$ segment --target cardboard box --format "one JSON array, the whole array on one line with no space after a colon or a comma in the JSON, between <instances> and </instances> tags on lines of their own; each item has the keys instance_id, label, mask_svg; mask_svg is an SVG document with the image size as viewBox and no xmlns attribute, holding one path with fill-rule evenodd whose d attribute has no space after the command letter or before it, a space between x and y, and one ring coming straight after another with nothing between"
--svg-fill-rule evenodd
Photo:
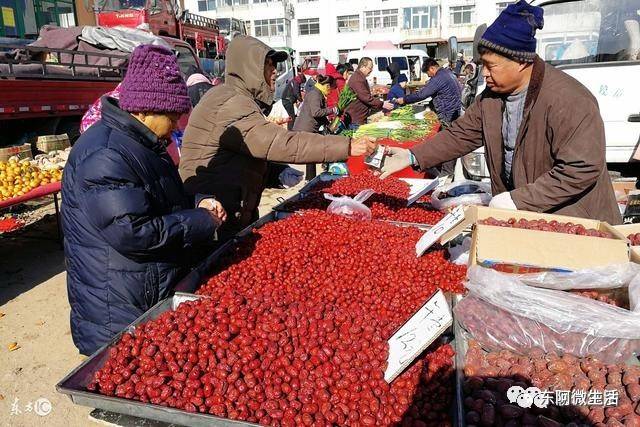
<instances>
[{"instance_id":1,"label":"cardboard box","mask_svg":"<svg viewBox=\"0 0 640 427\"><path fill-rule=\"evenodd\" d=\"M635 187L636 181L635 179L628 179L626 180L621 180L613 181L612 184L615 192L618 192L623 193L627 195L632 191L636 189Z\"/></svg>"},{"instance_id":2,"label":"cardboard box","mask_svg":"<svg viewBox=\"0 0 640 427\"><path fill-rule=\"evenodd\" d=\"M32 157L31 145L27 143L24 144L0 148L0 161L6 161L13 156L17 156L20 160L25 159L31 159Z\"/></svg>"},{"instance_id":3,"label":"cardboard box","mask_svg":"<svg viewBox=\"0 0 640 427\"><path fill-rule=\"evenodd\" d=\"M54 135L38 136L36 143L37 150L46 154L52 151L63 150L70 147L70 142L69 138L67 134L60 135Z\"/></svg>"},{"instance_id":4,"label":"cardboard box","mask_svg":"<svg viewBox=\"0 0 640 427\"><path fill-rule=\"evenodd\" d=\"M465 220L443 236L441 242L445 243L458 235L468 226L473 225L472 242L469 258L470 265L479 265L506 272L517 273L540 271L568 271L621 263L629 262L629 247L625 236L609 224L600 221L581 218L521 211L504 210L478 206L470 206L465 209ZM559 222L578 224L612 234L614 238L610 239L522 229L476 224L479 221L490 217L500 220L507 220L511 218L531 220L544 219L548 221L555 220Z\"/></svg>"},{"instance_id":5,"label":"cardboard box","mask_svg":"<svg viewBox=\"0 0 640 427\"><path fill-rule=\"evenodd\" d=\"M629 224L625 225L614 226L614 228L622 234L625 238L631 234L640 233L640 224ZM640 246L631 246L631 260L636 263L640 263Z\"/></svg>"}]
</instances>

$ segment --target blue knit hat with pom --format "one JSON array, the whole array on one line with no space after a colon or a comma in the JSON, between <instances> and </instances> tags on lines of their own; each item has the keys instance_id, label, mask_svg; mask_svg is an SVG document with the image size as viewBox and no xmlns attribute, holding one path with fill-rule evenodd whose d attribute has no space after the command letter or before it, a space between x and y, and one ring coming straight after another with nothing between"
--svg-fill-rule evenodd
<instances>
[{"instance_id":1,"label":"blue knit hat with pom","mask_svg":"<svg viewBox=\"0 0 640 427\"><path fill-rule=\"evenodd\" d=\"M533 62L536 55L536 42L535 35L537 29L542 29L544 24L543 15L543 9L539 7L529 5L525 0L521 0L516 3L509 5L487 29L480 40L479 45L487 48L497 53L515 60L526 62Z\"/></svg>"}]
</instances>

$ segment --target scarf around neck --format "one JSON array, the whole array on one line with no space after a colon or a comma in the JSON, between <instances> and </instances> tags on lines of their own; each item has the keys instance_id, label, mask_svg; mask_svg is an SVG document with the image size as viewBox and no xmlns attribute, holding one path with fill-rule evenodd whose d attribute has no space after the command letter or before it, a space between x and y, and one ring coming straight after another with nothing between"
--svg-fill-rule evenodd
<instances>
[{"instance_id":1,"label":"scarf around neck","mask_svg":"<svg viewBox=\"0 0 640 427\"><path fill-rule=\"evenodd\" d=\"M317 89L322 93L325 98L328 96L330 89L328 86L329 85L323 85L319 83L317 83L314 85L316 89Z\"/></svg>"}]
</instances>

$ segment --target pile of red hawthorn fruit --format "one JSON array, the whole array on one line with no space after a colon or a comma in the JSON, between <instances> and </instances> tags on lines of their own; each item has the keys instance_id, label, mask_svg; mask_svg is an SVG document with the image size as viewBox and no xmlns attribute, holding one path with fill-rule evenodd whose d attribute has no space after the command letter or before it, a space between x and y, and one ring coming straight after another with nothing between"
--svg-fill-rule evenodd
<instances>
[{"instance_id":1,"label":"pile of red hawthorn fruit","mask_svg":"<svg viewBox=\"0 0 640 427\"><path fill-rule=\"evenodd\" d=\"M185 303L128 333L110 351L109 357L87 389L100 393L265 425L379 425L450 426L450 407L453 394L453 351L448 344L435 344L389 386L384 379L389 338L438 288L460 293L467 268L448 263L442 250L434 250L417 259L413 249L422 232L379 222L362 222L314 211L265 225L239 243L224 261L223 270L208 279L199 292L203 298Z\"/></svg>"},{"instance_id":2,"label":"pile of red hawthorn fruit","mask_svg":"<svg viewBox=\"0 0 640 427\"><path fill-rule=\"evenodd\" d=\"M420 199L418 204L407 206L407 201L410 194L410 187L408 183L392 176L382 180L370 171L360 173L333 181L319 184L301 199L287 204L284 209L291 211L315 209L326 210L330 201L324 198L324 194L340 195L353 197L366 188L376 191L364 204L371 209L373 219L407 222L433 225L442 219L445 214L424 205L430 202L430 198L426 196Z\"/></svg>"}]
</instances>

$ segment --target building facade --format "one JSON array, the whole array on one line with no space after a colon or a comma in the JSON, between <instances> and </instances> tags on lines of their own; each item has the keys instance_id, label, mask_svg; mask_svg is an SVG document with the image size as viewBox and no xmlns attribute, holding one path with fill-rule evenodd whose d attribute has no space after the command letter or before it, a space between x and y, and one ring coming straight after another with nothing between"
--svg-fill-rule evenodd
<instances>
[{"instance_id":1,"label":"building facade","mask_svg":"<svg viewBox=\"0 0 640 427\"><path fill-rule=\"evenodd\" d=\"M66 27L77 25L75 10L74 0L0 0L0 37L23 38L32 38L36 37L40 28L46 24Z\"/></svg>"},{"instance_id":2,"label":"building facade","mask_svg":"<svg viewBox=\"0 0 640 427\"><path fill-rule=\"evenodd\" d=\"M344 61L349 51L361 49L368 41L390 41L398 47L420 49L437 58L444 58L447 54L447 41L450 36L456 36L466 57L471 55L473 36L478 25L492 22L500 11L513 1L478 0L248 0L185 0L185 7L192 12L213 17L227 18L231 17L244 20L248 33L275 47L287 46L295 50L298 58L325 58L331 62Z\"/></svg>"}]
</instances>

